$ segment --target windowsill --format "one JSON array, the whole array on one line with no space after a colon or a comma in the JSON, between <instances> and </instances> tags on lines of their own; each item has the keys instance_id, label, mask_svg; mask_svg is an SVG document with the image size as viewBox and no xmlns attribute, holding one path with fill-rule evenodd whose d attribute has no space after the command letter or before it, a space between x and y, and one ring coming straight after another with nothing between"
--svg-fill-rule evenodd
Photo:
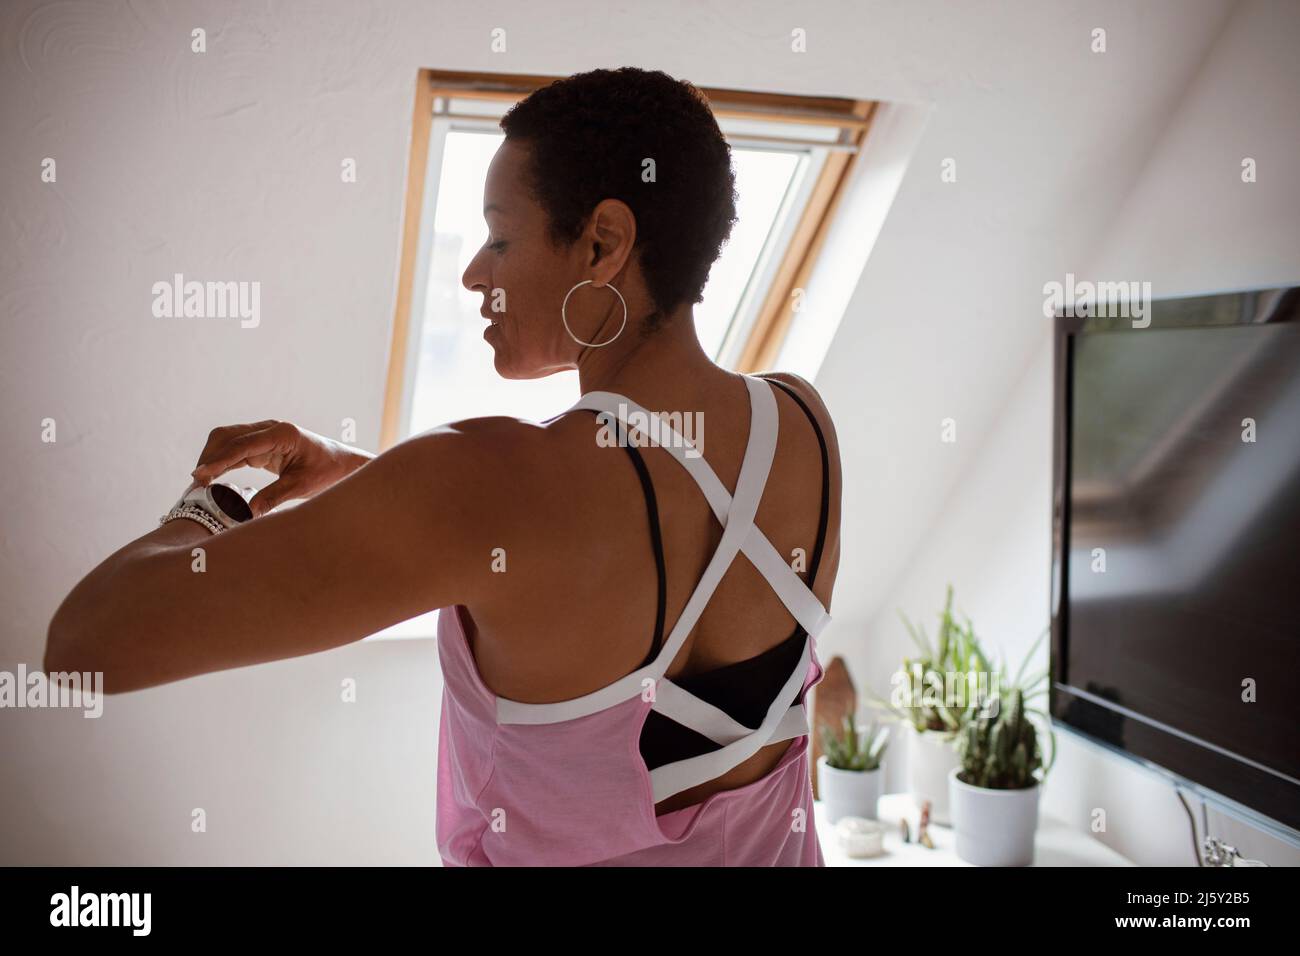
<instances>
[{"instance_id":1,"label":"windowsill","mask_svg":"<svg viewBox=\"0 0 1300 956\"><path fill-rule=\"evenodd\" d=\"M955 854L955 833L951 827L931 824L929 831L935 846L931 850L914 843L904 843L899 832L899 820L906 817L913 828L918 818L911 796L905 793L882 794L878 802L878 819L886 825L883 855L872 858L852 858L839 846L834 825L826 818L823 801L814 800L814 822L827 866L971 866ZM1034 866L1130 866L1134 864L1086 832L1050 815L1040 813L1035 839Z\"/></svg>"}]
</instances>

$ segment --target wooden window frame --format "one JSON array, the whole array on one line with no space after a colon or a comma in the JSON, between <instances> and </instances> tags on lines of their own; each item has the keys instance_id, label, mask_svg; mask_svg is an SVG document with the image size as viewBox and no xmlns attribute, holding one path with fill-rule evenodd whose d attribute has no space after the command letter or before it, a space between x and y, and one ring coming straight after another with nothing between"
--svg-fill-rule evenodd
<instances>
[{"instance_id":1,"label":"wooden window frame","mask_svg":"<svg viewBox=\"0 0 1300 956\"><path fill-rule=\"evenodd\" d=\"M757 120L790 124L795 132L802 125L839 127L838 141L819 143L828 153L739 355L737 370L750 373L772 367L792 322L795 290L805 288L878 107L875 101L752 92L701 87L718 119ZM421 69L417 77L401 231L399 269L379 446L385 450L398 442L408 356L413 332L411 312L417 266L435 100L439 97L490 100L510 105L559 78L550 76L459 72ZM802 142L795 136L783 142Z\"/></svg>"}]
</instances>

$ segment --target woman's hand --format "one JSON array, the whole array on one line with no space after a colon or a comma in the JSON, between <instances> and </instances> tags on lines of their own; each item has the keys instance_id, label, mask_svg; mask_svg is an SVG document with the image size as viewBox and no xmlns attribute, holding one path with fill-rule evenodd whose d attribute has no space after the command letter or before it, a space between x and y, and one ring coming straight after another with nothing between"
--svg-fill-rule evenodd
<instances>
[{"instance_id":1,"label":"woman's hand","mask_svg":"<svg viewBox=\"0 0 1300 956\"><path fill-rule=\"evenodd\" d=\"M306 430L287 422L268 420L255 423L218 427L210 433L192 476L197 484L206 485L235 468L247 465L275 473L279 478L254 495L250 503L253 514L258 517L287 500L309 498L333 485L373 458L371 454Z\"/></svg>"}]
</instances>

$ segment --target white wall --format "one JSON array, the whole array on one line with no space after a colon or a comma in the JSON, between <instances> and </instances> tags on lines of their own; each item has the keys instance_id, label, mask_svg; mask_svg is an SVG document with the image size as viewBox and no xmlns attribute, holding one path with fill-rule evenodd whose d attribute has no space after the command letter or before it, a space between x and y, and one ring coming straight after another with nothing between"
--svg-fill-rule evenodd
<instances>
[{"instance_id":1,"label":"white wall","mask_svg":"<svg viewBox=\"0 0 1300 956\"><path fill-rule=\"evenodd\" d=\"M826 651L863 652L893 638L877 615L899 602L923 612L941 592L921 568L957 577L970 612L1010 631L1033 612L996 597L1013 591L990 569L977 585L915 548L921 540L940 548L957 519L959 484L997 486L998 471L1024 473L1026 500L1006 496L1010 538L981 519L989 554L1024 555L1023 593L1038 595L1033 463L995 465L984 482L966 469L987 445L1028 457L1033 441L995 429L1041 335L1040 284L1086 257L1122 205L1231 9L1226 0L1044 4L890 3L666 3L594 9L587 2L462 4L416 2L317 4L111 2L47 4L24 0L0 9L0 169L4 170L0 270L3 537L0 542L0 671L40 664L45 627L60 597L105 554L149 528L178 492L209 427L275 416L335 435L345 417L357 420L359 444L375 447L381 409L414 76L419 67L557 74L628 64L658 68L704 85L885 99L926 105L929 120L818 381L838 420L846 464L845 555ZM0 711L0 862L432 862L432 781L439 682L431 643L363 644L301 660L216 675L110 700L99 722L64 714ZM262 282L262 325L153 319L150 286L178 271L195 278ZM957 448L937 444L937 421L955 409L962 415ZM1090 29L1106 25L1111 49L1102 57L1088 51ZM360 702L340 704L339 682L356 678ZM507 29L508 53L489 52L490 28ZM190 833L192 808L209 810L208 834ZM360 182L340 183L342 158L356 157ZM942 158L958 159L959 182L939 182ZM190 30L207 28L208 53L190 53ZM808 53L789 52L792 28L808 30ZM42 158L57 159L58 183L39 181ZM40 443L41 419L58 421L58 442ZM1046 428L1030 397L1025 427Z\"/></svg>"},{"instance_id":2,"label":"white wall","mask_svg":"<svg viewBox=\"0 0 1300 956\"><path fill-rule=\"evenodd\" d=\"M1161 136L1088 256L1077 260L1079 278L1151 280L1154 296L1300 283L1300 183L1295 176L1300 134L1295 106L1300 93L1300 8L1279 1L1241 4L1172 112ZM963 469L884 605L868 627L870 651L855 657L880 693L909 643L895 615L896 606L932 624L948 580L954 582L959 603L987 638L1017 662L1048 618L1051 493L1052 338L1045 327L1029 362L968 466ZM1087 829L1095 807L1106 810L1107 831L1097 837L1134 861L1148 865L1194 865L1186 815L1170 786L1152 774L1062 733L1062 751L1045 790L1043 809ZM1247 855L1277 864L1300 865L1300 851L1212 811L1211 830ZM1268 175L1249 185L1240 179L1242 156L1253 156ZM895 759L889 769L895 786L903 787L905 761ZM1051 278L1065 279L1062 273L1040 275L1036 292Z\"/></svg>"},{"instance_id":3,"label":"white wall","mask_svg":"<svg viewBox=\"0 0 1300 956\"><path fill-rule=\"evenodd\" d=\"M1184 96L1137 180L1131 186L1113 222L1092 250L1088 275L1127 276L1131 273L1152 282L1155 296L1300 283L1300 7L1287 0L1258 0L1240 5ZM1257 161L1257 182L1243 183L1241 162L1247 156Z\"/></svg>"}]
</instances>

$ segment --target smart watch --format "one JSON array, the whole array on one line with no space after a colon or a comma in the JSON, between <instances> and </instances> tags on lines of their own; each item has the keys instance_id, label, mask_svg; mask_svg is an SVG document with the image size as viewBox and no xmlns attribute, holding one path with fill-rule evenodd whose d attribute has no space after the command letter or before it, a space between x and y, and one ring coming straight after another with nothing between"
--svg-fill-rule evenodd
<instances>
[{"instance_id":1,"label":"smart watch","mask_svg":"<svg viewBox=\"0 0 1300 956\"><path fill-rule=\"evenodd\" d=\"M194 508L213 520L220 529L232 528L251 519L253 515L250 505L238 487L232 483L214 482L206 486L192 483L173 508L163 519L163 523L172 518L188 517L206 526L214 533L219 529L193 515Z\"/></svg>"},{"instance_id":2,"label":"smart watch","mask_svg":"<svg viewBox=\"0 0 1300 956\"><path fill-rule=\"evenodd\" d=\"M182 498L181 504L194 504L213 514L227 529L252 519L253 514L250 506L237 486L232 483L214 482L208 485L195 487Z\"/></svg>"}]
</instances>

